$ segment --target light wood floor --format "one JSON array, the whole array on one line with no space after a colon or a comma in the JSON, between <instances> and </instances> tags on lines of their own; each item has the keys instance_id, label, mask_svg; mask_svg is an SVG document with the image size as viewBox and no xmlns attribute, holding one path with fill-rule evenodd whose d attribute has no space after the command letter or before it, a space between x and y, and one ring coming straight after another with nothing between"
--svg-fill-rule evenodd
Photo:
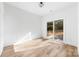
<instances>
[{"instance_id":1,"label":"light wood floor","mask_svg":"<svg viewBox=\"0 0 79 59\"><path fill-rule=\"evenodd\" d=\"M14 49L13 49L14 48L13 45L8 46L4 48L1 57L77 57L77 48L75 46L72 46L67 44L64 44L63 48L64 47L64 49L60 51L59 51L59 53L56 54L54 52L52 52L53 49L52 49L52 46L44 47L36 50L31 50L31 51L14 52ZM66 55L64 56L64 54L63 51L66 51ZM50 50L49 53L47 49L49 49ZM62 53L63 55L60 55ZM30 55L30 54L32 54ZM49 54L51 54L49 55ZM57 55L57 54L59 54ZM49 48L50 48L50 49ZM58 49L59 50L59 49ZM47 55L48 54L48 55ZM54 54L54 55L53 54ZM60 56L59 56L60 55Z\"/></svg>"}]
</instances>

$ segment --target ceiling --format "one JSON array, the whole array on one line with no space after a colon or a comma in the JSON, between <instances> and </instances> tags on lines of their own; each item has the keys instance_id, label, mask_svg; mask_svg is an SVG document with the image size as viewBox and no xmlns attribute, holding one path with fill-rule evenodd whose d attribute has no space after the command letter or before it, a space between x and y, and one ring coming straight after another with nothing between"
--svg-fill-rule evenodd
<instances>
[{"instance_id":1,"label":"ceiling","mask_svg":"<svg viewBox=\"0 0 79 59\"><path fill-rule=\"evenodd\" d=\"M17 7L32 13L42 16L48 14L52 12L54 12L58 10L61 10L65 8L70 7L78 3L74 2L44 2L44 6L42 7L43 8L39 7L39 2L6 2L9 4Z\"/></svg>"}]
</instances>

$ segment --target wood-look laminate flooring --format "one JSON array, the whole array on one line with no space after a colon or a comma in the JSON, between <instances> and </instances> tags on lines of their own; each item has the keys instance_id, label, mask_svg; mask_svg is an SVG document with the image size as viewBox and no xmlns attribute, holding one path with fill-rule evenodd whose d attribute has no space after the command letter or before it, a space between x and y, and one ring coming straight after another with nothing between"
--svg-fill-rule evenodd
<instances>
[{"instance_id":1,"label":"wood-look laminate flooring","mask_svg":"<svg viewBox=\"0 0 79 59\"><path fill-rule=\"evenodd\" d=\"M63 47L65 47L61 50L57 49L55 53L55 50L53 51L52 47L53 49L52 45L50 46L44 47L39 49L28 51L14 52L14 48L13 45L12 45L5 47L4 47L1 57L77 57L77 47L66 44L65 43ZM57 51L57 55L56 53ZM59 51L58 52L58 50L59 50ZM48 51L49 51L49 52L48 53ZM62 53L62 54L61 55L61 53ZM30 56L30 54L31 54L31 55Z\"/></svg>"}]
</instances>

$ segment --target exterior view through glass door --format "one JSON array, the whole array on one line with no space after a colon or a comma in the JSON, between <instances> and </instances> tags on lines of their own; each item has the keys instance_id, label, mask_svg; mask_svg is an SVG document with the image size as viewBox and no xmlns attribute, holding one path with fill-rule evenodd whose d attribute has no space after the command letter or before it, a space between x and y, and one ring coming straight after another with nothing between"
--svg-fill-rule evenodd
<instances>
[{"instance_id":1,"label":"exterior view through glass door","mask_svg":"<svg viewBox=\"0 0 79 59\"><path fill-rule=\"evenodd\" d=\"M55 38L53 39L58 39L63 40L63 19L58 19L60 20L50 21L52 22L47 22L47 36L53 36Z\"/></svg>"}]
</instances>

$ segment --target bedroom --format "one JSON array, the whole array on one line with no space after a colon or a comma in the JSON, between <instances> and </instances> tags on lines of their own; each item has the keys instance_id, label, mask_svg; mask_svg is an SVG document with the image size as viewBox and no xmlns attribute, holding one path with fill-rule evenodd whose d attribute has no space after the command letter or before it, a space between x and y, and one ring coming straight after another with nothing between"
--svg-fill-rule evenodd
<instances>
[{"instance_id":1,"label":"bedroom","mask_svg":"<svg viewBox=\"0 0 79 59\"><path fill-rule=\"evenodd\" d=\"M3 31L4 35L3 36L4 40L0 40L3 43L0 43L1 46L0 51L2 51L1 54L2 57L8 56L7 57L11 56L9 57L15 56L13 57L18 56L16 57L21 56L21 57L26 56L38 56L42 57L46 56L51 57L57 57L62 56L60 57L66 56L64 57L73 56L78 56L78 47L77 49L78 41L78 29L77 31L78 27L77 28L78 24L78 3L76 2L6 2L4 3L0 3L1 4L0 8L2 7L3 6L3 10L0 9L0 10L0 12L4 11L3 20L3 29L4 27ZM62 33L62 37L59 32L59 34L63 39L61 40L58 35L57 38L58 36L57 40L55 37L56 35L55 31L58 32L55 30L56 26L55 25L57 20L63 20ZM53 32L52 34L48 33L48 30L51 30L46 28L48 27L48 23L51 23L52 21L52 27L51 31ZM49 52L52 51L52 53ZM66 51L65 49L66 47ZM62 50L62 54L61 52ZM0 14L1 16L1 13ZM48 35L49 34L51 35Z\"/></svg>"}]
</instances>

